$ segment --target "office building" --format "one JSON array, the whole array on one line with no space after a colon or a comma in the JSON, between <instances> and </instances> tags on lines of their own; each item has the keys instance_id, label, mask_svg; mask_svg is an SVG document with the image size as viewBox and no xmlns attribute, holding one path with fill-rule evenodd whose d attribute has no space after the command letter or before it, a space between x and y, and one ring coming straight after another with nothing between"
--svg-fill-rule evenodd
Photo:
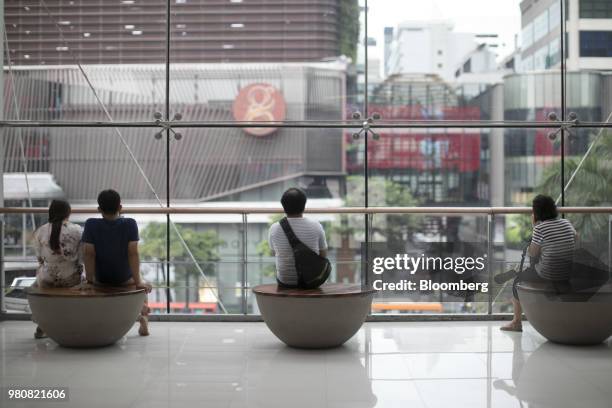
<instances>
[{"instance_id":1,"label":"office building","mask_svg":"<svg viewBox=\"0 0 612 408\"><path fill-rule=\"evenodd\" d=\"M474 49L476 42L476 35L472 33L455 32L452 23L448 21L407 21L395 27L387 27L385 33L385 71L387 75L402 74L435 74L447 81L451 81L454 76L457 64L462 60L465 55Z\"/></svg>"},{"instance_id":2,"label":"office building","mask_svg":"<svg viewBox=\"0 0 612 408\"><path fill-rule=\"evenodd\" d=\"M561 3L557 1L522 1L520 5L522 25L520 63L513 64L516 73L508 75L504 80L504 120L548 120L549 113L554 112L561 118L561 88L559 84L561 64ZM571 0L566 2L564 13L566 20L565 44L566 48L566 116L573 112L580 121L608 121L611 110L610 95L612 60L605 51L607 34L612 28L612 22L606 10L611 7L608 1ZM507 204L521 203L533 191L534 181L542 178L546 167L560 154L560 138L549 138L551 131L545 130L533 130L509 130L505 139L506 151L511 164L507 167L506 200ZM592 141L603 131L596 129L578 129L567 134L568 142L564 146L568 155L585 155ZM533 93L526 90L533 86L539 87L540 91Z\"/></svg>"},{"instance_id":3,"label":"office building","mask_svg":"<svg viewBox=\"0 0 612 408\"><path fill-rule=\"evenodd\" d=\"M351 51L339 50L339 39L344 35L339 26L342 17L337 0L310 2L296 0L284 1L281 9L264 0L236 1L196 0L172 1L170 8L171 63L243 62L288 62L317 61ZM162 0L137 0L106 2L95 0L33 2L19 0L5 2L5 13L7 32L13 63L17 65L51 65L74 64L75 58L83 64L115 64L164 63L166 55L166 2Z\"/></svg>"},{"instance_id":4,"label":"office building","mask_svg":"<svg viewBox=\"0 0 612 408\"><path fill-rule=\"evenodd\" d=\"M565 39L566 47L567 69L571 71L584 70L609 70L612 65L610 61L612 54L610 50L612 24L611 3L605 0L567 0L565 12L566 24L566 34ZM527 0L521 2L522 24L522 70L526 71L559 68L560 62L561 31L560 24L561 5L559 1L552 0L546 1L542 0L538 1Z\"/></svg>"}]
</instances>

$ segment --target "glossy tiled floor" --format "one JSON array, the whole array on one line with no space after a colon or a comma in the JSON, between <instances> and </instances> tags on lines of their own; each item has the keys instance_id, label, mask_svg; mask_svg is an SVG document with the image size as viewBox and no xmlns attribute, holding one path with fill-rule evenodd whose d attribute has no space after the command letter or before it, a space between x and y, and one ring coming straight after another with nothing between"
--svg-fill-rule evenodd
<instances>
[{"instance_id":1,"label":"glossy tiled floor","mask_svg":"<svg viewBox=\"0 0 612 408\"><path fill-rule=\"evenodd\" d=\"M152 323L152 337L140 338L133 329L117 346L93 350L74 350L61 348L50 340L33 340L34 325L26 322L1 322L0 327L1 386L63 386L69 388L70 402L61 404L38 402L29 406L112 407L263 407L267 408L362 407L555 407L612 407L612 342L595 347L583 348L567 347L548 343L528 326L523 334L500 333L498 322L469 322L369 323L343 347L335 350L307 351L290 349L278 341L262 323ZM1 407L24 406L28 404L12 404L0 399Z\"/></svg>"}]
</instances>

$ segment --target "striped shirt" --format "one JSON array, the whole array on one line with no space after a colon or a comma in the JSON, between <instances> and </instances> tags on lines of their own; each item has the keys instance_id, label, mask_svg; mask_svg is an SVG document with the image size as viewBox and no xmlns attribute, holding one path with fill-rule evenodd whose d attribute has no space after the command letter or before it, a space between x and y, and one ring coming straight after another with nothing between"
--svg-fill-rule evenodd
<instances>
[{"instance_id":1,"label":"striped shirt","mask_svg":"<svg viewBox=\"0 0 612 408\"><path fill-rule=\"evenodd\" d=\"M532 243L541 246L540 260L535 267L538 274L543 278L553 280L564 280L569 279L575 246L575 241L576 233L574 227L567 219L558 218L537 223L533 229Z\"/></svg>"},{"instance_id":2,"label":"striped shirt","mask_svg":"<svg viewBox=\"0 0 612 408\"><path fill-rule=\"evenodd\" d=\"M298 281L295 266L295 261L292 248L280 224L277 222L270 227L268 240L270 248L274 251L276 258L276 262L277 278L283 283L289 285L297 285ZM319 222L306 218L288 218L289 223L295 234L301 242L317 253L327 249L327 244L324 230Z\"/></svg>"}]
</instances>

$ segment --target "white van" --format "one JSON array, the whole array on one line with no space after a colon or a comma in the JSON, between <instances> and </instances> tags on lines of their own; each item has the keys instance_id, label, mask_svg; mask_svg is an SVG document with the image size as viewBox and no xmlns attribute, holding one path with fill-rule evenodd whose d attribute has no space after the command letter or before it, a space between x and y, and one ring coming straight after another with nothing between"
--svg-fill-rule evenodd
<instances>
[{"instance_id":1,"label":"white van","mask_svg":"<svg viewBox=\"0 0 612 408\"><path fill-rule=\"evenodd\" d=\"M26 288L30 287L36 280L36 277L16 277L13 281L4 296L6 311L31 313L26 295Z\"/></svg>"}]
</instances>

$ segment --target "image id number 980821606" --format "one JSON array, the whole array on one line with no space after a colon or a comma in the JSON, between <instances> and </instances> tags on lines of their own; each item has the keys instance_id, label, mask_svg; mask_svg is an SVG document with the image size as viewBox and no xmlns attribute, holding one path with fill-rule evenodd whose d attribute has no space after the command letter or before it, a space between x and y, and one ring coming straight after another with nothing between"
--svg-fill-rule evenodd
<instances>
[{"instance_id":1,"label":"image id number 980821606","mask_svg":"<svg viewBox=\"0 0 612 408\"><path fill-rule=\"evenodd\" d=\"M68 401L69 398L68 387L10 387L10 386L5 389L3 393L5 401L33 401L37 400L58 401Z\"/></svg>"}]
</instances>

